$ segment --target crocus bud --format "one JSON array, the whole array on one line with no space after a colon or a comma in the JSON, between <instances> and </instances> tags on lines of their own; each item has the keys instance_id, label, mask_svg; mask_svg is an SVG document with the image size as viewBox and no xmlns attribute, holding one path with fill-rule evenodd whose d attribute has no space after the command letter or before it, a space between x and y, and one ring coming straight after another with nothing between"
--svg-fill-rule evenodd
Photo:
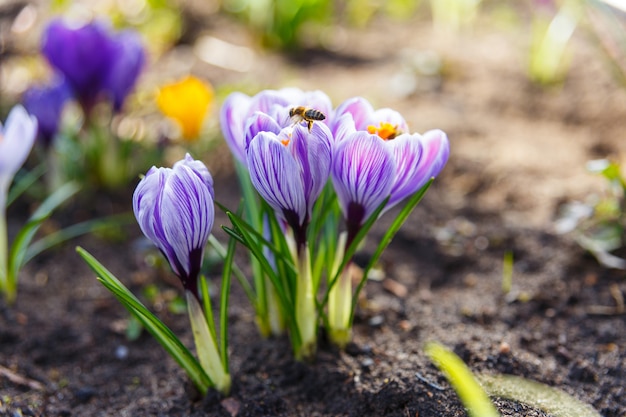
<instances>
[{"instance_id":1,"label":"crocus bud","mask_svg":"<svg viewBox=\"0 0 626 417\"><path fill-rule=\"evenodd\" d=\"M133 205L134 213L142 231L159 249L167 259L174 273L180 278L184 288L198 297L198 282L205 246L211 232L214 220L213 181L209 172L202 162L195 160L188 154L184 159L174 164L173 168L160 168L152 167L138 185L133 195Z\"/></svg>"},{"instance_id":2,"label":"crocus bud","mask_svg":"<svg viewBox=\"0 0 626 417\"><path fill-rule=\"evenodd\" d=\"M22 106L16 105L10 112L3 127L0 122L0 196L4 201L0 202L3 210L8 188L13 178L28 156L32 148L37 132L37 119L33 116L29 115Z\"/></svg>"}]
</instances>

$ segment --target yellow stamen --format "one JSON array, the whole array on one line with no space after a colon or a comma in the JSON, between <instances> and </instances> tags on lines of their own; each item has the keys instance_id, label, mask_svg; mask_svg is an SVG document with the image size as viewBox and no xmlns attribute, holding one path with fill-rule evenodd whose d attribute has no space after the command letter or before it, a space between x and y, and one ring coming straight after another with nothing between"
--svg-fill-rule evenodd
<instances>
[{"instance_id":1,"label":"yellow stamen","mask_svg":"<svg viewBox=\"0 0 626 417\"><path fill-rule=\"evenodd\" d=\"M388 122L380 122L379 127L372 125L367 126L367 131L371 134L376 134L384 140L389 140L393 139L398 136L401 132L397 125L393 125Z\"/></svg>"}]
</instances>

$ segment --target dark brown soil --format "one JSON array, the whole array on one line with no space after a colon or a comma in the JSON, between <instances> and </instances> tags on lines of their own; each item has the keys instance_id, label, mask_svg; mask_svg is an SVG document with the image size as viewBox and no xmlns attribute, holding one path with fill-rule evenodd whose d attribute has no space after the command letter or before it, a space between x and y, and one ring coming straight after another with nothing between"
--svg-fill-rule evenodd
<instances>
[{"instance_id":1,"label":"dark brown soil","mask_svg":"<svg viewBox=\"0 0 626 417\"><path fill-rule=\"evenodd\" d=\"M603 181L584 171L587 159L622 156L626 147L626 91L613 80L598 46L581 30L572 42L572 69L561 88L540 89L526 80L525 67L528 38L525 23L516 29L496 30L488 19L474 31L455 36L435 31L427 21L398 22L379 19L363 30L342 29L347 47L332 55L315 52L293 59L258 51L254 69L242 75L196 62L193 70L216 83L246 83L274 88L287 85L327 91L335 103L358 94L367 97L379 107L393 107L403 113L414 131L442 128L451 138L451 160L381 259L386 278L407 288L405 297L386 290L390 281L369 281L356 319L353 343L340 353L322 339L316 361L306 364L293 361L287 339L263 340L256 331L252 309L235 282L229 315L233 395L225 399L212 392L202 399L176 364L148 334L129 342L122 331L128 314L99 283L73 250L77 243L91 252L139 295L147 283L154 283L165 293L176 287L143 264L136 224L121 243L86 237L34 259L21 274L18 301L12 308L0 303L0 416L393 416L446 417L467 415L451 387L423 353L426 341L438 341L453 349L475 372L514 374L559 388L596 408L605 417L626 416L626 319L615 295L626 293L624 272L604 269L567 237L554 234L553 223L560 204L602 191ZM405 68L407 57L426 51L432 51L445 62L443 78L423 81L424 90L400 97L389 82ZM234 207L239 197L224 145L205 160L215 174L217 200ZM254 45L254 40L232 21L213 17L203 31L231 42ZM191 334L185 314L172 314L159 304L159 316L191 347ZM495 399L499 411L506 416L546 416L543 412L518 403ZM511 250L515 259L512 292L506 296L501 289L503 256ZM129 210L132 187L112 204L99 204L104 213ZM394 213L388 213L377 225L361 256L366 259ZM55 220L63 225L71 223L83 208L75 205ZM215 225L228 224L221 213ZM19 213L10 213L12 221L22 220Z\"/></svg>"}]
</instances>

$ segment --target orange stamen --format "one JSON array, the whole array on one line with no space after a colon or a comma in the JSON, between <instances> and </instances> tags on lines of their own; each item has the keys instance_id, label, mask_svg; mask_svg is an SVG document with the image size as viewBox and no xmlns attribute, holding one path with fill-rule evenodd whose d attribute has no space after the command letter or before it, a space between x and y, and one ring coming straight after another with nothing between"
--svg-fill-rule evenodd
<instances>
[{"instance_id":1,"label":"orange stamen","mask_svg":"<svg viewBox=\"0 0 626 417\"><path fill-rule=\"evenodd\" d=\"M398 125L393 125L388 122L380 122L379 127L371 125L367 126L367 131L371 134L376 134L384 140L389 140L393 139L401 133L398 129Z\"/></svg>"}]
</instances>

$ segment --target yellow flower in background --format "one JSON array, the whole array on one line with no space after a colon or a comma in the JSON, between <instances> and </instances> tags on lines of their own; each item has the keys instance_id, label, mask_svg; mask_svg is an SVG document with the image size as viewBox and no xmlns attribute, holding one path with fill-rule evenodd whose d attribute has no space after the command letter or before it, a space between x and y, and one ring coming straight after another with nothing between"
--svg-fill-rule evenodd
<instances>
[{"instance_id":1,"label":"yellow flower in background","mask_svg":"<svg viewBox=\"0 0 626 417\"><path fill-rule=\"evenodd\" d=\"M189 76L177 82L165 85L160 88L156 100L158 106L162 113L176 121L181 126L183 137L187 140L194 140L198 138L202 126L210 105L213 99L213 89L210 84L192 76Z\"/></svg>"}]
</instances>

